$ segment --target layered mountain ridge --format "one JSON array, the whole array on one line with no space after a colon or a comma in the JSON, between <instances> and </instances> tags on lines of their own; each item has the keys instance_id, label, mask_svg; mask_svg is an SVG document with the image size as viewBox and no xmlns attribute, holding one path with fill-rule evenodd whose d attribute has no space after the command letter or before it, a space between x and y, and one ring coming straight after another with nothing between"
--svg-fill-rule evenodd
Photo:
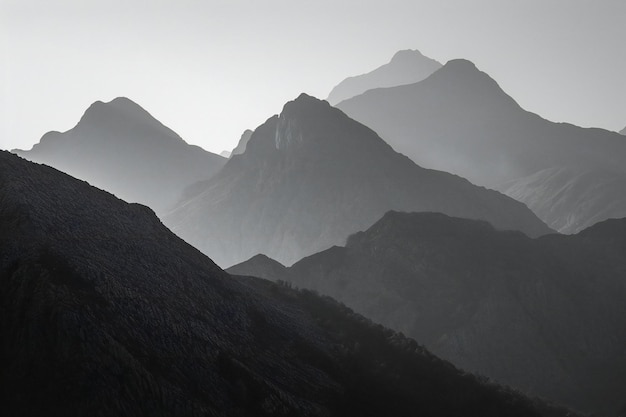
<instances>
[{"instance_id":1,"label":"layered mountain ridge","mask_svg":"<svg viewBox=\"0 0 626 417\"><path fill-rule=\"evenodd\" d=\"M586 129L563 123L553 123L523 109L499 87L493 79L466 60L452 60L423 81L408 85L371 90L336 105L349 116L372 128L396 150L408 156L421 166L447 171L467 178L474 183L497 189L513 197L530 196L520 200L532 208L534 191L530 189L522 193L518 190L527 186L529 177L543 170L565 170L572 173L565 182L557 183L563 175L549 180L553 187L550 192L555 194L577 176L584 174L603 177L612 176L611 183L622 183L626 174L626 143L617 133L599 129ZM568 195L565 201L556 201L552 208L552 218L539 209L536 213L551 227L562 233L574 233L591 225L597 218L576 210L576 206L568 203L567 199L577 197ZM625 215L626 208L616 200L610 204L614 209L599 220ZM610 200L614 195L604 193L595 195L598 206ZM587 194L593 193L592 186L588 184ZM513 190L514 182L520 180Z\"/></svg>"},{"instance_id":2,"label":"layered mountain ridge","mask_svg":"<svg viewBox=\"0 0 626 417\"><path fill-rule=\"evenodd\" d=\"M273 117L254 131L243 154L233 156L216 176L186 194L187 199L163 221L177 233L223 266L235 264L259 253L264 253L282 263L289 264L307 255L345 241L348 235L368 227L390 209L418 211L440 211L458 216L485 219L501 229L517 229L534 236L552 232L531 211L521 204L497 192L478 187L456 176L419 167L403 155L397 153L369 128L348 118L344 113L324 102L304 94L285 105L281 114Z\"/></svg>"},{"instance_id":3,"label":"layered mountain ridge","mask_svg":"<svg viewBox=\"0 0 626 417\"><path fill-rule=\"evenodd\" d=\"M437 416L470 414L490 416L566 416L568 412L544 406L503 388L485 384L438 359L411 340L369 322L336 303L305 291L298 292L254 278L233 278L222 271L214 263L166 229L150 209L138 204L129 204L45 165L33 164L6 152L0 152L0 327L0 410L5 415L96 415L331 416L428 415Z\"/></svg>"},{"instance_id":4,"label":"layered mountain ridge","mask_svg":"<svg viewBox=\"0 0 626 417\"><path fill-rule=\"evenodd\" d=\"M136 103L124 97L119 97L107 103L97 101L89 107L75 127L65 133L49 132L29 151L14 150L13 152L32 161L47 164L113 193L124 200L148 205L160 215L168 211L181 197L182 189L196 182L207 179L223 166L227 159L206 151L199 147L187 144L181 137L158 121Z\"/></svg>"},{"instance_id":5,"label":"layered mountain ridge","mask_svg":"<svg viewBox=\"0 0 626 417\"><path fill-rule=\"evenodd\" d=\"M230 273L284 281L298 287L311 289L335 298L368 317L423 342L428 349L466 370L488 376L499 382L588 413L616 415L626 391L626 361L622 351L626 341L626 283L625 278L626 220L608 220L573 236L551 235L532 240L520 232L496 230L486 222L448 217L439 213L410 213L390 212L368 229L350 236L345 247L337 246L300 260L290 267L283 267L262 255L228 269Z\"/></svg>"},{"instance_id":6,"label":"layered mountain ridge","mask_svg":"<svg viewBox=\"0 0 626 417\"><path fill-rule=\"evenodd\" d=\"M395 53L390 62L368 73L357 76L347 78L333 88L329 95L327 100L333 105L344 100L361 94L370 89L395 86L414 83L423 80L437 70L442 66L439 62L430 58L426 57L416 50L402 50Z\"/></svg>"}]
</instances>

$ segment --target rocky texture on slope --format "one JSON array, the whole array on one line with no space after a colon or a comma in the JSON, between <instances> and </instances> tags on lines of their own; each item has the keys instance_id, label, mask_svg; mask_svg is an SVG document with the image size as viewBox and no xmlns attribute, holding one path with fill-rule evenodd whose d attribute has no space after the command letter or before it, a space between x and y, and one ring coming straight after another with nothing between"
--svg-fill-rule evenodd
<instances>
[{"instance_id":1,"label":"rocky texture on slope","mask_svg":"<svg viewBox=\"0 0 626 417\"><path fill-rule=\"evenodd\" d=\"M403 50L397 52L392 58L390 62L368 73L347 78L333 88L328 97L328 101L333 105L347 99L361 94L368 90L378 88L395 86L415 83L426 78L442 66L439 62L430 58L426 57L416 50Z\"/></svg>"},{"instance_id":2,"label":"rocky texture on slope","mask_svg":"<svg viewBox=\"0 0 626 417\"><path fill-rule=\"evenodd\" d=\"M120 97L108 103L96 102L90 106L76 126L67 132L49 132L29 151L13 150L19 155L32 161L47 164L108 191L129 202L138 202L149 206L161 216L178 201L184 188L198 181L208 179L224 165L226 159L195 146L189 145L174 132L162 124L137 104L126 98Z\"/></svg>"},{"instance_id":3,"label":"rocky texture on slope","mask_svg":"<svg viewBox=\"0 0 626 417\"><path fill-rule=\"evenodd\" d=\"M605 221L574 236L551 235L532 240L521 233L497 231L485 222L454 218L436 213L407 213L389 212L369 229L351 236L345 247L335 247L303 259L289 268L277 268L266 259L258 258L230 268L228 272L286 281L298 287L312 289L331 296L368 317L423 342L428 349L466 370L479 373L533 395L537 395L586 411L615 415L626 393L626 279L626 220Z\"/></svg>"},{"instance_id":4,"label":"rocky texture on slope","mask_svg":"<svg viewBox=\"0 0 626 417\"><path fill-rule=\"evenodd\" d=\"M349 116L372 128L396 150L408 156L421 166L442 170L463 176L474 183L505 191L503 184L520 179L517 195L525 195L531 198L519 200L530 206L533 202L532 190L518 192L526 183L525 178L546 169L584 170L594 176L614 175L617 182L626 179L626 142L617 133L599 129L585 129L567 124L550 122L523 109L486 74L480 71L469 61L454 59L423 81L410 85L372 90L336 105ZM579 218L573 223L568 218L577 215L570 210L576 207L563 204L552 209L552 222L546 217L540 217L551 227L563 233L573 233L591 225L597 218L594 213L589 213L591 217ZM626 208L618 203L610 203L617 211L604 213L614 218ZM602 201L609 201L615 195L605 194L597 197ZM590 182L584 193L596 192ZM558 228L559 223L569 227Z\"/></svg>"},{"instance_id":5,"label":"rocky texture on slope","mask_svg":"<svg viewBox=\"0 0 626 417\"><path fill-rule=\"evenodd\" d=\"M186 199L163 221L175 232L223 266L230 266L261 252L287 265L305 256L337 244L342 244L350 234L368 227L389 210L438 211L457 216L488 220L498 228L521 230L532 236L549 233L549 229L527 207L497 192L478 187L459 177L447 173L420 168L403 155L397 153L369 128L348 118L344 113L325 102L303 94L295 100L286 104L280 116L274 116L254 131L244 154L233 156L218 174L205 183L197 185L186 193Z\"/></svg>"},{"instance_id":6,"label":"rocky texture on slope","mask_svg":"<svg viewBox=\"0 0 626 417\"><path fill-rule=\"evenodd\" d=\"M368 321L335 302L304 291L297 292L256 278L231 278L206 257L167 230L148 207L124 202L50 167L33 164L3 151L0 155L0 397L1 415L250 416L347 416L413 415L444 416L468 414L490 416L566 416L564 411L548 408L495 385L487 385L429 354L414 341Z\"/></svg>"}]
</instances>

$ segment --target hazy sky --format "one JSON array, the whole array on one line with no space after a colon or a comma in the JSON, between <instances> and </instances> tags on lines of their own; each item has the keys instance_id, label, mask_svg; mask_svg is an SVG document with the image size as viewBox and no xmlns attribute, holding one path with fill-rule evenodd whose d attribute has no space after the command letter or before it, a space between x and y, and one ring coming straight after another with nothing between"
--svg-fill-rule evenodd
<instances>
[{"instance_id":1,"label":"hazy sky","mask_svg":"<svg viewBox=\"0 0 626 417\"><path fill-rule=\"evenodd\" d=\"M325 99L332 87L346 77L369 71L387 62L398 49L415 49L443 63L452 58L468 58L490 75L525 108L552 120L619 130L626 125L626 0L461 0L347 1L135 0L0 0L0 80L0 149L29 148L48 130L70 130L92 102L127 95L188 141L215 152L234 147L243 129L256 127L302 91Z\"/></svg>"}]
</instances>

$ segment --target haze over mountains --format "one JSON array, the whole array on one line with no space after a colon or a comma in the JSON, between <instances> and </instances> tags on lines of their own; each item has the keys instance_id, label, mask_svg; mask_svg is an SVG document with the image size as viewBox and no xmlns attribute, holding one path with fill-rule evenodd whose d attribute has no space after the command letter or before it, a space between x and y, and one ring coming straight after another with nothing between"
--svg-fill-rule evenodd
<instances>
[{"instance_id":1,"label":"haze over mountains","mask_svg":"<svg viewBox=\"0 0 626 417\"><path fill-rule=\"evenodd\" d=\"M390 62L368 73L347 78L333 88L328 97L327 101L333 105L347 99L363 93L368 90L375 88L388 87L415 83L426 78L442 66L438 61L424 56L417 50L400 50L392 58Z\"/></svg>"},{"instance_id":2,"label":"haze over mountains","mask_svg":"<svg viewBox=\"0 0 626 417\"><path fill-rule=\"evenodd\" d=\"M286 104L280 116L274 116L254 131L243 154L233 156L215 176L186 194L188 198L163 220L176 233L208 255L220 265L227 266L240 262L258 253L263 253L283 263L289 264L317 251L345 242L348 235L368 227L390 209L416 211L440 211L451 215L489 220L496 228L521 230L532 236L549 233L550 229L522 204L497 192L472 185L460 177L419 167L406 157L396 152L369 128L353 120L324 101L303 94L295 100Z\"/></svg>"},{"instance_id":3,"label":"haze over mountains","mask_svg":"<svg viewBox=\"0 0 626 417\"><path fill-rule=\"evenodd\" d=\"M626 303L626 255L626 220L605 221L574 236L551 235L532 239L518 232L498 231L485 222L449 217L439 213L409 213L389 212L369 229L351 236L344 247L334 247L303 259L289 268L261 255L228 269L230 273L287 281L300 288L309 288L334 297L356 311L420 341L430 350L466 370L483 374L533 395L538 395L587 412L615 415L623 403L626 390Z\"/></svg>"},{"instance_id":4,"label":"haze over mountains","mask_svg":"<svg viewBox=\"0 0 626 417\"><path fill-rule=\"evenodd\" d=\"M525 203L550 226L561 232L573 233L593 224L598 219L593 212L577 209L576 196L568 195L568 188L579 190L586 187L585 193L593 196L595 206L612 206L604 218L626 216L626 206L615 200L616 196L609 187L607 192L595 190L593 183L579 181L583 176L612 177L610 183L622 183L626 174L626 141L617 133L599 129L585 129L567 124L553 123L523 109L509 96L503 92L495 81L466 60L452 60L425 80L413 84L387 88L377 88L341 102L337 106L349 116L372 128L396 150L408 156L420 165L461 175L474 183L501 190ZM562 196L545 211L545 202L538 203L534 197L540 193ZM545 182L537 183L537 174L541 170ZM560 173L555 177L548 177L548 173ZM572 176L563 176L562 172L569 172Z\"/></svg>"},{"instance_id":5,"label":"haze over mountains","mask_svg":"<svg viewBox=\"0 0 626 417\"><path fill-rule=\"evenodd\" d=\"M29 151L13 150L17 154L35 162L44 163L113 193L124 200L148 205L160 215L169 210L181 197L184 188L198 181L207 179L223 166L226 159L195 146L189 145L174 132L162 124L137 104L126 98L120 97L106 103L98 101L91 105L75 127L65 133L49 132Z\"/></svg>"},{"instance_id":6,"label":"haze over mountains","mask_svg":"<svg viewBox=\"0 0 626 417\"><path fill-rule=\"evenodd\" d=\"M541 416L566 416L570 413L546 407L499 387L485 384L429 354L414 341L368 321L336 303L307 292L298 292L257 279L230 277L206 257L167 230L148 207L125 202L47 166L33 164L6 152L0 152L0 309L0 409L4 415L90 415L337 416L424 415Z\"/></svg>"}]
</instances>

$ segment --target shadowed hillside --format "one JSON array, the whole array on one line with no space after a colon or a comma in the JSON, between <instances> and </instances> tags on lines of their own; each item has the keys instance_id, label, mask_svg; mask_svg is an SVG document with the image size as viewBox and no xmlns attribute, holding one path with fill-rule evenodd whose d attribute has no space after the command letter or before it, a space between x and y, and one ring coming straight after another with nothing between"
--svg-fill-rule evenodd
<instances>
[{"instance_id":1,"label":"shadowed hillside","mask_svg":"<svg viewBox=\"0 0 626 417\"><path fill-rule=\"evenodd\" d=\"M3 415L248 416L416 416L482 415L487 416L566 416L564 411L548 408L497 386L487 385L429 354L414 341L368 321L335 302L306 291L296 291L254 278L231 278L211 261L167 230L148 207L124 202L50 167L33 164L3 151L0 155L0 310L0 410Z\"/></svg>"},{"instance_id":2,"label":"shadowed hillside","mask_svg":"<svg viewBox=\"0 0 626 417\"><path fill-rule=\"evenodd\" d=\"M365 316L419 340L436 354L469 371L483 374L533 395L537 395L589 412L600 412L615 416L626 391L626 303L626 220L605 221L574 236L551 235L533 240L518 232L501 232L484 222L449 217L436 213L408 213L389 212L369 229L351 236L345 247L335 247L303 259L289 268L279 268L273 261L258 257L228 269L228 272L285 281L298 287L309 288L334 297Z\"/></svg>"}]
</instances>

